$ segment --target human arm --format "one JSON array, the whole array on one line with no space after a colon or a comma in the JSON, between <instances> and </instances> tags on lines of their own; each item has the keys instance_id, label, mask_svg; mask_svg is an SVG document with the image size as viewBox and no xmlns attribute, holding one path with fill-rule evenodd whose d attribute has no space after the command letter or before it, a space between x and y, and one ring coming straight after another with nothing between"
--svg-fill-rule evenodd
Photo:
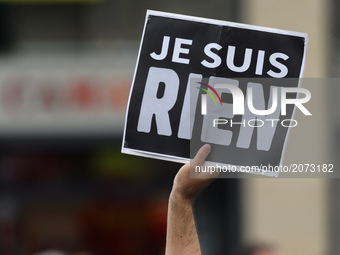
<instances>
[{"instance_id":1,"label":"human arm","mask_svg":"<svg viewBox=\"0 0 340 255\"><path fill-rule=\"evenodd\" d=\"M200 255L201 252L196 227L193 212L193 201L196 195L213 181L218 176L207 176L207 173L199 173L193 178L190 177L190 167L194 168L197 166L202 166L204 162L211 150L211 146L207 144L200 148L193 160L185 165L180 169L175 177L169 200L167 233L166 250L166 255Z\"/></svg>"}]
</instances>

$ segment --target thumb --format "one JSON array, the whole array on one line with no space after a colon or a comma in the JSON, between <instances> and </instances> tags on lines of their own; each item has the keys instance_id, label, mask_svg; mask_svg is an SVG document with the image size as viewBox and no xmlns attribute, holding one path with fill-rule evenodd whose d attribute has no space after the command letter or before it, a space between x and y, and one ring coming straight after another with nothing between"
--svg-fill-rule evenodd
<instances>
[{"instance_id":1,"label":"thumb","mask_svg":"<svg viewBox=\"0 0 340 255\"><path fill-rule=\"evenodd\" d=\"M190 166L194 167L197 166L203 166L204 162L209 154L211 150L211 145L207 144L205 144L205 145L201 147L194 158L194 159L191 160Z\"/></svg>"},{"instance_id":2,"label":"thumb","mask_svg":"<svg viewBox=\"0 0 340 255\"><path fill-rule=\"evenodd\" d=\"M195 157L191 160L190 165L190 174L191 178L211 179L206 181L209 183L211 182L219 176L219 172L217 171L202 171L199 168L197 172L197 167L200 168L203 166L205 161L211 150L211 145L207 144L206 144L200 148Z\"/></svg>"}]
</instances>

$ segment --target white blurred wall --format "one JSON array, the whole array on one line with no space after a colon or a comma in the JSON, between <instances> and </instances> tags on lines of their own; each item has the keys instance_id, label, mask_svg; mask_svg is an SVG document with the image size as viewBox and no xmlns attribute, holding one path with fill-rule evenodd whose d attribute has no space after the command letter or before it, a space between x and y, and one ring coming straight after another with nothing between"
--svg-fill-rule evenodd
<instances>
[{"instance_id":1,"label":"white blurred wall","mask_svg":"<svg viewBox=\"0 0 340 255\"><path fill-rule=\"evenodd\" d=\"M309 179L291 179L245 179L242 186L243 206L243 239L249 241L268 241L277 244L283 249L285 254L292 255L311 255L328 254L330 250L329 215L329 188L330 180L317 178ZM323 78L329 76L331 34L329 29L331 21L330 14L330 3L326 0L244 0L240 11L242 15L242 22L308 33L309 38L306 67L304 77L315 78ZM299 120L299 128L293 128L288 143L284 164L297 163L331 163L329 157L332 146L332 142L327 125L317 124L310 126L311 120L307 120L304 116L297 114L295 118ZM325 123L328 117L326 113L327 109L327 91L320 87L311 88L312 99L308 107L314 111L312 123Z\"/></svg>"}]
</instances>

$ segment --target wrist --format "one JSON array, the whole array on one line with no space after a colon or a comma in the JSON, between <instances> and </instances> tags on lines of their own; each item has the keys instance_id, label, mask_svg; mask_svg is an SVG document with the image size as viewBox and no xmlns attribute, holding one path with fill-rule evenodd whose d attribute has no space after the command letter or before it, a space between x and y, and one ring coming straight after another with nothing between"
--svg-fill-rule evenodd
<instances>
[{"instance_id":1,"label":"wrist","mask_svg":"<svg viewBox=\"0 0 340 255\"><path fill-rule=\"evenodd\" d=\"M194 198L189 198L184 196L181 193L174 190L172 190L170 194L170 196L169 200L171 203L180 204L185 206L189 206L191 207L193 203Z\"/></svg>"}]
</instances>

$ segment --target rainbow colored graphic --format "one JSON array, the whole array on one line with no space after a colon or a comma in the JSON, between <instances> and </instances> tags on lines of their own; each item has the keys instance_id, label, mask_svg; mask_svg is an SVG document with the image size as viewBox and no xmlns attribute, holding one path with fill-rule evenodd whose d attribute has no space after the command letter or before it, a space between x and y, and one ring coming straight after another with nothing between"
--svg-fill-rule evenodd
<instances>
[{"instance_id":1,"label":"rainbow colored graphic","mask_svg":"<svg viewBox=\"0 0 340 255\"><path fill-rule=\"evenodd\" d=\"M220 97L215 89L209 85L201 82L197 82L197 83L205 86L209 89L214 92L214 93L217 97L218 98L221 105L222 107L222 102ZM213 100L215 104L216 105L217 105L216 101L214 97L211 92L210 92L206 89L200 87L196 87L199 89L206 92L206 93L210 95L210 96Z\"/></svg>"}]
</instances>

